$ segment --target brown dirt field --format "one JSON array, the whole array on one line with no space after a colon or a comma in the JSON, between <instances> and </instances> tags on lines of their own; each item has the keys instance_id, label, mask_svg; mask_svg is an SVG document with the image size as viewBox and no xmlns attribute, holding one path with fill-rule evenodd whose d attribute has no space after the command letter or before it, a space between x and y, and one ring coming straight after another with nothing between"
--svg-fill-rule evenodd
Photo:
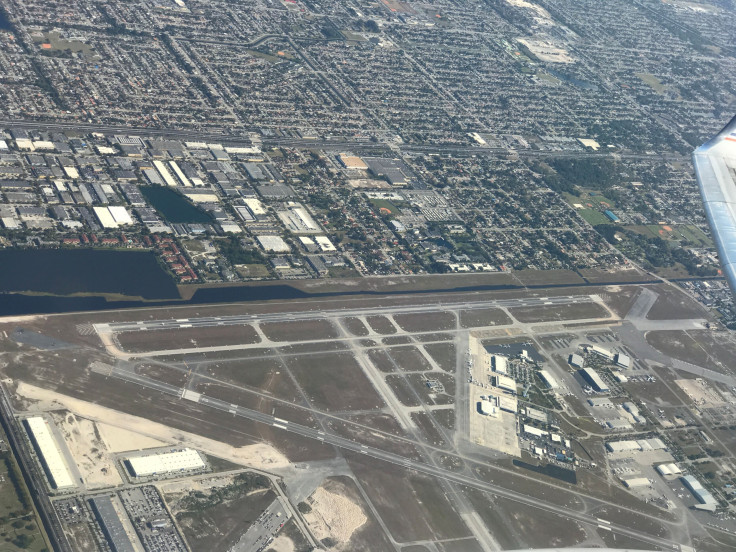
<instances>
[{"instance_id":1,"label":"brown dirt field","mask_svg":"<svg viewBox=\"0 0 736 552\"><path fill-rule=\"evenodd\" d=\"M300 438L296 435L284 433L274 434L271 426L257 423L194 403L143 388L139 385L91 372L85 367L91 359L82 350L61 350L50 354L38 353L22 355L10 361L3 370L9 377L75 398L87 401L125 413L155 421L175 429L203 436L236 447L257 444L265 441L271 443L292 461L297 462L316 458L329 459L334 457L334 449L312 440ZM104 360L102 356L96 355L93 359ZM22 402L18 405L27 408Z\"/></svg>"},{"instance_id":2,"label":"brown dirt field","mask_svg":"<svg viewBox=\"0 0 736 552\"><path fill-rule=\"evenodd\" d=\"M187 379L187 373L170 367L157 364L150 364L146 363L137 365L135 371L139 374L156 380L174 385L179 387L183 387Z\"/></svg>"},{"instance_id":3,"label":"brown dirt field","mask_svg":"<svg viewBox=\"0 0 736 552\"><path fill-rule=\"evenodd\" d=\"M75 551L82 552L97 552L99 549L95 538L88 523L81 523L76 523L72 525L68 525L64 528L65 534L69 537L70 543Z\"/></svg>"},{"instance_id":4,"label":"brown dirt field","mask_svg":"<svg viewBox=\"0 0 736 552\"><path fill-rule=\"evenodd\" d=\"M366 317L366 320L374 332L384 335L390 335L396 333L396 328L390 320L384 316L376 315Z\"/></svg>"},{"instance_id":5,"label":"brown dirt field","mask_svg":"<svg viewBox=\"0 0 736 552\"><path fill-rule=\"evenodd\" d=\"M471 536L469 531L443 493L436 480L393 465L376 460L349 453L345 457L394 538L399 542L459 538Z\"/></svg>"},{"instance_id":6,"label":"brown dirt field","mask_svg":"<svg viewBox=\"0 0 736 552\"><path fill-rule=\"evenodd\" d=\"M478 543L477 539L472 538L455 541L449 541L440 543L436 543L440 552L483 552L486 550Z\"/></svg>"},{"instance_id":7,"label":"brown dirt field","mask_svg":"<svg viewBox=\"0 0 736 552\"><path fill-rule=\"evenodd\" d=\"M326 353L299 357L289 357L287 361L294 376L315 407L329 411L341 410L364 410L381 408L386 406L365 375L352 354L344 353Z\"/></svg>"},{"instance_id":8,"label":"brown dirt field","mask_svg":"<svg viewBox=\"0 0 736 552\"><path fill-rule=\"evenodd\" d=\"M416 334L413 336L417 341L425 343L426 342L451 341L454 339L454 335L447 333L426 333L422 334Z\"/></svg>"},{"instance_id":9,"label":"brown dirt field","mask_svg":"<svg viewBox=\"0 0 736 552\"><path fill-rule=\"evenodd\" d=\"M117 339L122 349L128 352L145 352L159 350L172 350L186 348L258 343L260 339L253 327L249 325L237 326L202 327L165 330L125 332L117 334Z\"/></svg>"},{"instance_id":10,"label":"brown dirt field","mask_svg":"<svg viewBox=\"0 0 736 552\"><path fill-rule=\"evenodd\" d=\"M392 336L390 337L386 337L381 339L381 343L386 346L404 345L412 342L412 338L408 336Z\"/></svg>"},{"instance_id":11,"label":"brown dirt field","mask_svg":"<svg viewBox=\"0 0 736 552\"><path fill-rule=\"evenodd\" d=\"M676 358L706 367L722 373L733 374L736 367L733 363L733 359L736 358L736 341L733 336L732 332L715 332L708 330L693 330L685 332L678 332L674 331L668 332L648 332L646 336L648 342L657 349ZM659 346L667 348L663 351Z\"/></svg>"},{"instance_id":12,"label":"brown dirt field","mask_svg":"<svg viewBox=\"0 0 736 552\"><path fill-rule=\"evenodd\" d=\"M454 376L443 373L433 372L424 374L408 374L406 378L417 392L425 404L432 405L448 405L454 403L455 387ZM445 387L446 394L435 394L433 399L430 397L431 391L425 382L425 377L432 378L440 380Z\"/></svg>"},{"instance_id":13,"label":"brown dirt field","mask_svg":"<svg viewBox=\"0 0 736 552\"><path fill-rule=\"evenodd\" d=\"M412 412L411 417L420 429L426 442L434 446L445 448L447 444L446 440L440 432L435 426L426 412Z\"/></svg>"},{"instance_id":14,"label":"brown dirt field","mask_svg":"<svg viewBox=\"0 0 736 552\"><path fill-rule=\"evenodd\" d=\"M525 285L543 285L548 284L552 285L559 284L569 284L584 283L584 280L575 272L567 270L523 270L521 271L516 271L512 274Z\"/></svg>"},{"instance_id":15,"label":"brown dirt field","mask_svg":"<svg viewBox=\"0 0 736 552\"><path fill-rule=\"evenodd\" d=\"M657 286L652 289L660 295L647 314L647 318L652 320L675 319L702 318L711 318L705 309L683 292L670 286Z\"/></svg>"},{"instance_id":16,"label":"brown dirt field","mask_svg":"<svg viewBox=\"0 0 736 552\"><path fill-rule=\"evenodd\" d=\"M331 419L326 422L327 428L332 432L343 437L356 441L356 442L398 454L402 456L416 460L421 459L417 450L412 444L406 442L395 440L388 436L379 433L368 428L364 428L336 420Z\"/></svg>"},{"instance_id":17,"label":"brown dirt field","mask_svg":"<svg viewBox=\"0 0 736 552\"><path fill-rule=\"evenodd\" d=\"M364 324L360 319L352 317L341 318L342 323L349 332L355 336L361 337L369 334L368 330Z\"/></svg>"},{"instance_id":18,"label":"brown dirt field","mask_svg":"<svg viewBox=\"0 0 736 552\"><path fill-rule=\"evenodd\" d=\"M378 413L374 414L359 414L346 416L345 419L355 423L362 424L380 431L399 436L405 436L405 433L393 415L382 413Z\"/></svg>"},{"instance_id":19,"label":"brown dirt field","mask_svg":"<svg viewBox=\"0 0 736 552\"><path fill-rule=\"evenodd\" d=\"M323 485L326 491L345 497L360 508L367 521L353 533L349 541L341 546L342 550L360 552L369 552L387 550L393 550L391 543L369 508L356 484L351 478L344 476L337 476L326 479Z\"/></svg>"},{"instance_id":20,"label":"brown dirt field","mask_svg":"<svg viewBox=\"0 0 736 552\"><path fill-rule=\"evenodd\" d=\"M427 352L443 370L451 373L455 372L457 363L455 343L434 343L424 345L424 348Z\"/></svg>"},{"instance_id":21,"label":"brown dirt field","mask_svg":"<svg viewBox=\"0 0 736 552\"><path fill-rule=\"evenodd\" d=\"M518 549L523 546L520 535L513 530L512 525L512 520L505 513L504 508L500 507L496 502L497 499L492 495L473 488L465 487L462 491L468 498L490 532L504 550L513 549Z\"/></svg>"},{"instance_id":22,"label":"brown dirt field","mask_svg":"<svg viewBox=\"0 0 736 552\"><path fill-rule=\"evenodd\" d=\"M570 303L572 304L544 306L510 308L509 311L519 322L525 323L546 322L558 320L574 320L592 318L604 318L608 317L608 312L602 307L595 303Z\"/></svg>"},{"instance_id":23,"label":"brown dirt field","mask_svg":"<svg viewBox=\"0 0 736 552\"><path fill-rule=\"evenodd\" d=\"M506 314L503 310L494 308L476 309L460 311L460 323L462 328L472 328L511 324L512 320Z\"/></svg>"},{"instance_id":24,"label":"brown dirt field","mask_svg":"<svg viewBox=\"0 0 736 552\"><path fill-rule=\"evenodd\" d=\"M338 333L330 321L326 320L302 320L304 321L284 322L270 322L260 324L260 328L267 337L273 341L280 342L323 340L333 339L338 337Z\"/></svg>"},{"instance_id":25,"label":"brown dirt field","mask_svg":"<svg viewBox=\"0 0 736 552\"><path fill-rule=\"evenodd\" d=\"M628 282L633 282L651 280L652 277L637 270L626 270L612 271L596 269L579 269L580 274L592 283L611 282L625 284Z\"/></svg>"},{"instance_id":26,"label":"brown dirt field","mask_svg":"<svg viewBox=\"0 0 736 552\"><path fill-rule=\"evenodd\" d=\"M301 354L317 352L344 351L350 347L345 342L337 341L320 341L313 343L298 343L278 348L278 352L284 354Z\"/></svg>"},{"instance_id":27,"label":"brown dirt field","mask_svg":"<svg viewBox=\"0 0 736 552\"><path fill-rule=\"evenodd\" d=\"M694 339L687 332L678 330L672 330L670 331L651 331L646 333L646 339L648 343L658 350L672 357L708 368L712 368L708 352Z\"/></svg>"},{"instance_id":28,"label":"brown dirt field","mask_svg":"<svg viewBox=\"0 0 736 552\"><path fill-rule=\"evenodd\" d=\"M584 540L586 536L585 532L576 522L546 511L532 510L527 506L511 501L503 501L504 516L513 524L511 530L520 536L526 547L532 548L553 547L559 547L564 548L576 545Z\"/></svg>"},{"instance_id":29,"label":"brown dirt field","mask_svg":"<svg viewBox=\"0 0 736 552\"><path fill-rule=\"evenodd\" d=\"M177 522L193 552L208 552L212 550L225 550L235 545L241 536L276 497L275 493L269 489L259 489L245 495L221 502L213 507L207 507L202 510L191 511L187 510L183 511L179 510L178 506L182 498L188 494L179 492L165 494L164 498L168 503L172 504ZM210 496L214 494L209 488L196 491Z\"/></svg>"},{"instance_id":30,"label":"brown dirt field","mask_svg":"<svg viewBox=\"0 0 736 552\"><path fill-rule=\"evenodd\" d=\"M416 397L409 386L400 375L390 375L385 378L386 382L394 393L394 394L401 403L406 406L419 406L420 402Z\"/></svg>"},{"instance_id":31,"label":"brown dirt field","mask_svg":"<svg viewBox=\"0 0 736 552\"><path fill-rule=\"evenodd\" d=\"M298 390L289 377L280 361L275 358L261 358L242 361L219 362L207 365L202 372L219 380L239 386L244 386L268 393L272 393L275 397L293 401L299 400L300 396Z\"/></svg>"},{"instance_id":32,"label":"brown dirt field","mask_svg":"<svg viewBox=\"0 0 736 552\"><path fill-rule=\"evenodd\" d=\"M383 349L372 349L368 351L368 356L372 364L382 372L389 373L396 371L396 369L391 359L388 354L388 351Z\"/></svg>"},{"instance_id":33,"label":"brown dirt field","mask_svg":"<svg viewBox=\"0 0 736 552\"><path fill-rule=\"evenodd\" d=\"M618 317L624 317L629 311L635 302L641 288L638 286L629 286L621 287L615 286L607 289L600 294L606 304Z\"/></svg>"},{"instance_id":34,"label":"brown dirt field","mask_svg":"<svg viewBox=\"0 0 736 552\"><path fill-rule=\"evenodd\" d=\"M447 409L439 409L433 410L433 416L437 422L447 429L450 430L454 430L455 426L455 411L452 407Z\"/></svg>"},{"instance_id":35,"label":"brown dirt field","mask_svg":"<svg viewBox=\"0 0 736 552\"><path fill-rule=\"evenodd\" d=\"M441 312L429 312L418 314L394 314L393 318L396 324L404 330L408 332L429 332L441 330L456 329L456 320L455 315L451 312Z\"/></svg>"},{"instance_id":36,"label":"brown dirt field","mask_svg":"<svg viewBox=\"0 0 736 552\"><path fill-rule=\"evenodd\" d=\"M429 363L415 346L401 346L399 347L394 347L388 350L389 355L400 369L404 371L424 371L433 369Z\"/></svg>"}]
</instances>

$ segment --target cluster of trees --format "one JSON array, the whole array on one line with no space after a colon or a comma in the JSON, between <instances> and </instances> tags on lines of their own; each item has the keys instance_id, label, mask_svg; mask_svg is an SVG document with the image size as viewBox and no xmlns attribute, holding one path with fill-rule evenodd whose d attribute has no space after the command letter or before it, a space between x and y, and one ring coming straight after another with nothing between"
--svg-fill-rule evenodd
<instances>
[{"instance_id":1,"label":"cluster of trees","mask_svg":"<svg viewBox=\"0 0 736 552\"><path fill-rule=\"evenodd\" d=\"M606 189L619 183L618 172L615 162L607 158L600 159L582 158L575 159L567 158L556 158L545 162L535 161L530 164L530 169L541 176L542 183L551 189L559 193L565 192L576 196L580 195L579 187L602 189Z\"/></svg>"},{"instance_id":2,"label":"cluster of trees","mask_svg":"<svg viewBox=\"0 0 736 552\"><path fill-rule=\"evenodd\" d=\"M691 251L679 246L673 246L668 242L660 237L649 237L613 224L601 224L594 227L609 243L622 247L627 255L640 260L649 269L673 266L677 263L683 265L690 275L702 277L713 276L718 272L714 267L701 266L699 260ZM621 244L616 239L617 234L623 239Z\"/></svg>"},{"instance_id":3,"label":"cluster of trees","mask_svg":"<svg viewBox=\"0 0 736 552\"><path fill-rule=\"evenodd\" d=\"M263 264L265 260L261 252L256 249L248 249L244 248L239 238L232 236L226 239L218 240L216 242L217 247L221 254L233 265L248 264Z\"/></svg>"}]
</instances>

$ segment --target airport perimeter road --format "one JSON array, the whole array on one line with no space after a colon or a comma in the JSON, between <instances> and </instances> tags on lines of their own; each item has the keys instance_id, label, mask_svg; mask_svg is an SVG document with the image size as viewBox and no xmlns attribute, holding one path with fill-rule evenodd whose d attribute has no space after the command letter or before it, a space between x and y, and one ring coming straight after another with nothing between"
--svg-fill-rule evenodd
<instances>
[{"instance_id":1,"label":"airport perimeter road","mask_svg":"<svg viewBox=\"0 0 736 552\"><path fill-rule=\"evenodd\" d=\"M471 301L452 303L434 303L393 307L375 307L296 312L203 317L144 321L94 324L96 331L102 333L148 330L177 329L195 327L238 325L253 323L296 321L303 321L344 316L365 316L393 314L407 314L433 312L440 310L467 310L504 307L508 308L521 307L562 305L578 303L591 303L595 301L590 295L578 295L543 298L523 298L488 301Z\"/></svg>"},{"instance_id":2,"label":"airport perimeter road","mask_svg":"<svg viewBox=\"0 0 736 552\"><path fill-rule=\"evenodd\" d=\"M284 420L261 412L195 393L185 393L184 389L148 378L127 370L113 367L99 372L103 374L121 379L186 400L250 420L270 425L276 428L360 454L445 480L491 493L497 496L521 503L529 507L538 508L579 522L588 524L633 538L652 545L674 550L680 549L677 543L576 511L484 481L475 478L421 462L319 430ZM663 521L666 525L672 523Z\"/></svg>"}]
</instances>

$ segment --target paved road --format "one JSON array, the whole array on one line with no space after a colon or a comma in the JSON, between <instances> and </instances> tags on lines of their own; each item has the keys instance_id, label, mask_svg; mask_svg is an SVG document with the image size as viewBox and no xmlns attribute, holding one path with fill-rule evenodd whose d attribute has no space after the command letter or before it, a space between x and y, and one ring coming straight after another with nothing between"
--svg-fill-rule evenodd
<instances>
[{"instance_id":1,"label":"paved road","mask_svg":"<svg viewBox=\"0 0 736 552\"><path fill-rule=\"evenodd\" d=\"M290 514L281 502L281 500L277 497L248 529L239 540L228 552L250 552L255 551L259 552L264 549L272 542L273 538L281 529L285 523L290 518Z\"/></svg>"},{"instance_id":2,"label":"paved road","mask_svg":"<svg viewBox=\"0 0 736 552\"><path fill-rule=\"evenodd\" d=\"M384 314L409 314L460 309L465 310L506 307L544 306L594 302L589 295L578 295L576 296L563 296L544 298L525 298L488 301L471 301L455 303L442 303L389 307L356 308L352 307L348 310L333 310L222 316L124 322L101 323L93 325L98 333L105 333L144 330L178 329L189 327L200 327L238 325L253 323L314 320L340 316L367 316Z\"/></svg>"},{"instance_id":3,"label":"paved road","mask_svg":"<svg viewBox=\"0 0 736 552\"><path fill-rule=\"evenodd\" d=\"M206 396L198 396L194 402L218 410L253 421L270 425L279 429L373 458L445 480L489 492L497 496L521 503L529 507L541 509L580 522L597 526L603 526L613 531L652 545L679 551L679 545L671 541L620 525L606 522L594 516L586 514L515 491L466 475L454 472L360 443L316 429L291 422L234 404ZM182 397L184 389L166 383L160 382L124 369L113 368L105 374L119 378L176 397Z\"/></svg>"},{"instance_id":4,"label":"paved road","mask_svg":"<svg viewBox=\"0 0 736 552\"><path fill-rule=\"evenodd\" d=\"M80 131L143 136L157 136L183 140L211 140L216 142L238 144L251 143L245 136L251 129L242 129L240 135L233 133L176 129L134 128L121 125L111 125L91 124L80 121L68 122L49 121L47 122L10 119L0 119L0 128L14 128L35 129L43 131ZM529 149L513 150L503 147L482 147L471 145L420 145L402 144L397 147L403 152L412 153L464 156L493 155L498 156L513 153L523 157L568 157L572 158L591 157L611 157L612 153L542 151ZM378 154L391 152L387 145L367 141L342 138L331 140L282 137L269 137L262 140L265 146L279 146L340 151L347 149L357 152ZM622 152L615 152L618 157L630 159L657 159L669 161L690 161L689 156L666 153L642 154Z\"/></svg>"}]
</instances>

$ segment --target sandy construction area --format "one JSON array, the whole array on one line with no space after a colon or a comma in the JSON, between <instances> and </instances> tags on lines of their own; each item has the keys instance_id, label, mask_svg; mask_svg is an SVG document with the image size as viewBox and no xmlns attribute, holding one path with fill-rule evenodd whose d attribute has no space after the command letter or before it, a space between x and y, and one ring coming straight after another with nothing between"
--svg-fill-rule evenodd
<instances>
[{"instance_id":1,"label":"sandy construction area","mask_svg":"<svg viewBox=\"0 0 736 552\"><path fill-rule=\"evenodd\" d=\"M98 423L97 428L102 439L110 452L117 453L117 452L136 451L151 448L161 447L172 443L168 443L122 428L102 423Z\"/></svg>"},{"instance_id":2,"label":"sandy construction area","mask_svg":"<svg viewBox=\"0 0 736 552\"><path fill-rule=\"evenodd\" d=\"M269 552L295 552L295 547L292 539L285 535L278 535L270 545L268 549Z\"/></svg>"},{"instance_id":3,"label":"sandy construction area","mask_svg":"<svg viewBox=\"0 0 736 552\"><path fill-rule=\"evenodd\" d=\"M22 382L18 382L16 394L23 398L38 401L30 410L46 411L51 410L66 409L76 414L77 416L119 428L153 439L169 443L182 444L220 458L230 461L239 465L267 470L288 466L289 462L286 456L268 444L258 444L241 447L236 447L195 434L174 429L162 424L143 418L127 414Z\"/></svg>"},{"instance_id":4,"label":"sandy construction area","mask_svg":"<svg viewBox=\"0 0 736 552\"><path fill-rule=\"evenodd\" d=\"M72 412L51 414L61 433L75 461L87 487L91 489L115 486L122 484L122 479L113 461L109 456L107 447L101 438L93 421L75 416Z\"/></svg>"},{"instance_id":5,"label":"sandy construction area","mask_svg":"<svg viewBox=\"0 0 736 552\"><path fill-rule=\"evenodd\" d=\"M319 541L328 537L334 539L339 544L334 548L341 549L349 542L354 532L367 522L367 518L361 507L346 497L329 491L321 485L311 496L308 501L313 511L303 516L305 520L309 525L315 537Z\"/></svg>"}]
</instances>

